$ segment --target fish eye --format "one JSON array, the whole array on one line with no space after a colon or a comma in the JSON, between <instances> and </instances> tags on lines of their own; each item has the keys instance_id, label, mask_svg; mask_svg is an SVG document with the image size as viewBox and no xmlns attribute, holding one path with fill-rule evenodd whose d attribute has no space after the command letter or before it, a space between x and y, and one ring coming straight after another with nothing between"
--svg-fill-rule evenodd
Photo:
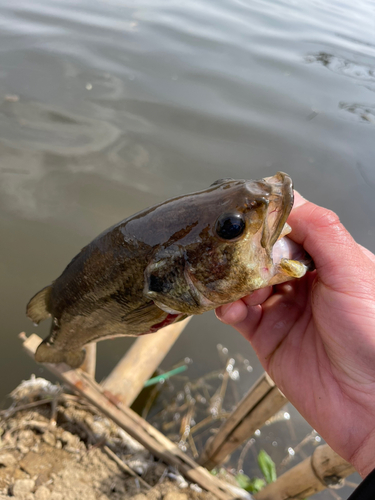
<instances>
[{"instance_id":1,"label":"fish eye","mask_svg":"<svg viewBox=\"0 0 375 500\"><path fill-rule=\"evenodd\" d=\"M245 228L245 222L240 214L222 214L218 219L216 223L216 232L220 238L227 240L231 240L240 236L243 232Z\"/></svg>"}]
</instances>

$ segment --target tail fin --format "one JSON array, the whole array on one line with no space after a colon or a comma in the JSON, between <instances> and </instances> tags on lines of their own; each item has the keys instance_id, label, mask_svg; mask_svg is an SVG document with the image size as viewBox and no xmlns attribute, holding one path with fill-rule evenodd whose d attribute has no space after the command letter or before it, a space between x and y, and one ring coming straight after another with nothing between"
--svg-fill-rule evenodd
<instances>
[{"instance_id":1,"label":"tail fin","mask_svg":"<svg viewBox=\"0 0 375 500\"><path fill-rule=\"evenodd\" d=\"M35 360L40 363L64 363L68 364L72 368L77 368L82 365L86 354L84 349L72 351L65 351L56 349L54 346L45 341L43 341L38 347L35 354Z\"/></svg>"},{"instance_id":2,"label":"tail fin","mask_svg":"<svg viewBox=\"0 0 375 500\"><path fill-rule=\"evenodd\" d=\"M27 305L26 314L34 323L39 324L39 322L51 316L51 314L48 310L48 304L52 289L52 285L49 285L41 290L31 299Z\"/></svg>"}]
</instances>

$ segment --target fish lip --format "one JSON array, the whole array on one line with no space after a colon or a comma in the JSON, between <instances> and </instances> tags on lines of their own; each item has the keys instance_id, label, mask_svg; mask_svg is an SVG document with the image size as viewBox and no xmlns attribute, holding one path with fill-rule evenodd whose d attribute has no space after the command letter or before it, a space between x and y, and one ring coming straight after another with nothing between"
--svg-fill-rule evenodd
<instances>
[{"instance_id":1,"label":"fish lip","mask_svg":"<svg viewBox=\"0 0 375 500\"><path fill-rule=\"evenodd\" d=\"M288 217L292 209L294 201L293 181L289 175L283 172L277 172L274 176L262 179L271 188L271 192L267 197L268 205L261 238L261 246L267 250L270 253L274 245L279 238L282 232ZM279 214L274 223L270 219L270 215L276 212ZM276 205L275 211L271 209Z\"/></svg>"}]
</instances>

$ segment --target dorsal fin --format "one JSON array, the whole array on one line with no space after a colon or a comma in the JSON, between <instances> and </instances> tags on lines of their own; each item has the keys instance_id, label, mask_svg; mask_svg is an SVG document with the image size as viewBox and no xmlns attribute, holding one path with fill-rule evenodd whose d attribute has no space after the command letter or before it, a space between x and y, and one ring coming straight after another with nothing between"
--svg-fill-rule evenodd
<instances>
[{"instance_id":1,"label":"dorsal fin","mask_svg":"<svg viewBox=\"0 0 375 500\"><path fill-rule=\"evenodd\" d=\"M219 179L213 182L210 186L210 187L221 184L225 182L231 181L235 179L232 178L221 178L223 179Z\"/></svg>"}]
</instances>

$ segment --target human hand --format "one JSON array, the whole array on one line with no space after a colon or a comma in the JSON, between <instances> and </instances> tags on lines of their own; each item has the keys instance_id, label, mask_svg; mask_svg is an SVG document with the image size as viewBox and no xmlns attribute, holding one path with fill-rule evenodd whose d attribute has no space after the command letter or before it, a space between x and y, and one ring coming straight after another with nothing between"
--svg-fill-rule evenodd
<instances>
[{"instance_id":1,"label":"human hand","mask_svg":"<svg viewBox=\"0 0 375 500\"><path fill-rule=\"evenodd\" d=\"M316 270L297 280L257 291L241 300L222 306L216 310L217 317L223 322L232 325L251 343L265 369L288 399L336 452L352 464L364 478L375 466L375 255L355 242L334 213L307 201L296 192L295 203L288 221L292 228L291 239L304 246L315 262Z\"/></svg>"}]
</instances>

